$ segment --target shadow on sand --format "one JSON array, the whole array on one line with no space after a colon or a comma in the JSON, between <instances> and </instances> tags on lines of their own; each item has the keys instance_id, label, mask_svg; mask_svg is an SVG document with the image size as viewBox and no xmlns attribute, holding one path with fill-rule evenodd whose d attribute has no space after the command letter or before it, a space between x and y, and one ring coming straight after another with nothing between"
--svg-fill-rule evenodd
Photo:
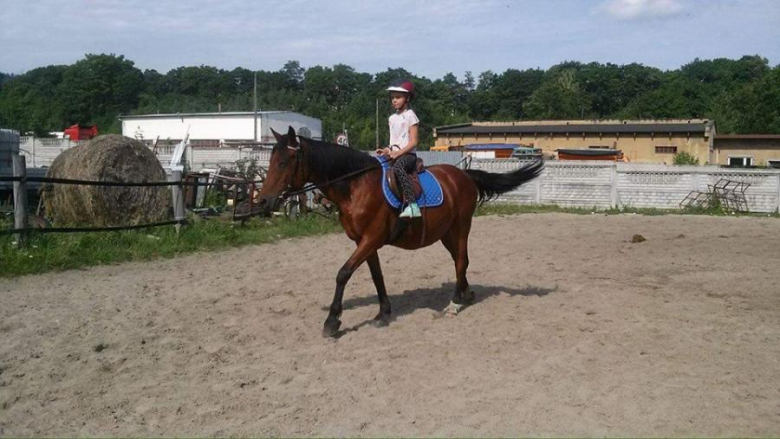
<instances>
[{"instance_id":1,"label":"shadow on sand","mask_svg":"<svg viewBox=\"0 0 780 439\"><path fill-rule=\"evenodd\" d=\"M410 314L419 309L430 309L441 313L450 302L456 283L448 282L436 288L424 288L404 291L403 293L389 296L392 308L392 315L391 322L400 316ZM475 299L468 307L474 307L487 298L504 293L510 296L523 296L528 297L533 296L542 297L556 291L558 287L549 288L533 286L529 286L519 289L498 286L470 285L475 294ZM343 301L344 311L364 306L374 306L378 309L378 301L376 295L372 296L354 297ZM339 331L337 338L349 332L357 330L364 326L374 323L374 320L367 320L356 325Z\"/></svg>"}]
</instances>

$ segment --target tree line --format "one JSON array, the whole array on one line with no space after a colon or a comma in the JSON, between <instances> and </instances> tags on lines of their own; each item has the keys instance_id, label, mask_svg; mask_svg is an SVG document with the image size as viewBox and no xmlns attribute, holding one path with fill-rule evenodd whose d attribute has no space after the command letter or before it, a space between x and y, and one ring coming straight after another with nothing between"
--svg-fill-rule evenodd
<instances>
[{"instance_id":1,"label":"tree line","mask_svg":"<svg viewBox=\"0 0 780 439\"><path fill-rule=\"evenodd\" d=\"M379 122L380 144L388 139L386 118L391 110L384 88L397 78L409 78L415 82L419 94L413 105L421 120L421 146L433 144L432 127L474 121L505 121L547 119L589 119L710 118L716 120L718 133L780 133L780 66L770 66L767 59L759 56L745 56L739 59L694 60L678 69L665 71L636 63L624 65L572 62L563 62L547 69L509 69L501 73L486 70L476 76L466 71L462 82L451 72L438 79L428 79L397 67L375 74L360 72L347 65L303 67L296 61L290 61L277 71L254 71L239 67L229 71L209 66L178 67L163 74L155 70L141 70L120 54L89 54L72 65L55 65L37 68L18 75L0 74L0 126L43 136L76 123L97 124L101 133L122 131L117 116L124 114L140 114L233 111L252 111L254 77L257 73L258 105L260 109L297 111L322 120L325 139L331 139L346 126L352 145L368 149L375 147L376 103L379 99Z\"/></svg>"}]
</instances>

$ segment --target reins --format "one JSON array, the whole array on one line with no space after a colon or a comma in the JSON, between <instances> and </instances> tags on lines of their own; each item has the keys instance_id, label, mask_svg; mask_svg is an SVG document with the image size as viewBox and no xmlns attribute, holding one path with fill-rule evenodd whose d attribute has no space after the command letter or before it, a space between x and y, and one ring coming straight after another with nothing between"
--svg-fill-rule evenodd
<instances>
[{"instance_id":1,"label":"reins","mask_svg":"<svg viewBox=\"0 0 780 439\"><path fill-rule=\"evenodd\" d=\"M332 180L317 184L311 183L296 191L285 191L279 196L284 199L306 193L314 190L323 188L344 180L351 178L380 167L390 160L380 159L380 161L375 164L365 168L355 171L346 174ZM300 156L296 158L296 167L299 166L299 162L303 156L303 152L301 148Z\"/></svg>"}]
</instances>

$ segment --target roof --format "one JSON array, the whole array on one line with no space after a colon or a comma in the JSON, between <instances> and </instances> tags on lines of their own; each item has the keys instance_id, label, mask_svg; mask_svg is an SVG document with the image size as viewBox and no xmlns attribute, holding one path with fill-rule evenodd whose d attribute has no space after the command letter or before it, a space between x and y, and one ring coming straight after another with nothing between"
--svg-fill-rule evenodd
<instances>
[{"instance_id":1,"label":"roof","mask_svg":"<svg viewBox=\"0 0 780 439\"><path fill-rule=\"evenodd\" d=\"M469 144L464 146L466 150L504 150L509 149L513 150L519 147L518 145L514 144Z\"/></svg>"},{"instance_id":2,"label":"roof","mask_svg":"<svg viewBox=\"0 0 780 439\"><path fill-rule=\"evenodd\" d=\"M560 153L575 155L588 156L593 156L614 155L619 154L623 151L615 149L557 149L556 151Z\"/></svg>"},{"instance_id":3,"label":"roof","mask_svg":"<svg viewBox=\"0 0 780 439\"><path fill-rule=\"evenodd\" d=\"M494 134L527 133L531 134L538 133L704 133L711 122L704 123L637 123L603 124L599 123L587 124L574 124L504 125L475 125L471 124L463 126L441 127L436 129L437 134Z\"/></svg>"},{"instance_id":4,"label":"roof","mask_svg":"<svg viewBox=\"0 0 780 439\"><path fill-rule=\"evenodd\" d=\"M220 116L224 117L235 116L253 116L255 113L251 111L247 111L243 112L215 112L193 113L182 113L160 114L132 115L121 115L117 118L121 119L144 119L159 118L182 117L202 117L204 116L209 117ZM288 113L301 114L290 111L258 111L257 115L280 114Z\"/></svg>"}]
</instances>

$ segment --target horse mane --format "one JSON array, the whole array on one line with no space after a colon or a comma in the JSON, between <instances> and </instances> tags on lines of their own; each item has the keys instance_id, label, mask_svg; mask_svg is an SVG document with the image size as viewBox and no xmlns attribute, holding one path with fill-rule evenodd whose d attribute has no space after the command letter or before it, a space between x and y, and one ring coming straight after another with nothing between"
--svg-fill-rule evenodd
<instances>
[{"instance_id":1,"label":"horse mane","mask_svg":"<svg viewBox=\"0 0 780 439\"><path fill-rule=\"evenodd\" d=\"M314 170L329 181L352 172L363 170L378 163L375 158L364 152L348 147L322 141L304 138L304 142L311 146L306 152L305 156L309 170Z\"/></svg>"}]
</instances>

